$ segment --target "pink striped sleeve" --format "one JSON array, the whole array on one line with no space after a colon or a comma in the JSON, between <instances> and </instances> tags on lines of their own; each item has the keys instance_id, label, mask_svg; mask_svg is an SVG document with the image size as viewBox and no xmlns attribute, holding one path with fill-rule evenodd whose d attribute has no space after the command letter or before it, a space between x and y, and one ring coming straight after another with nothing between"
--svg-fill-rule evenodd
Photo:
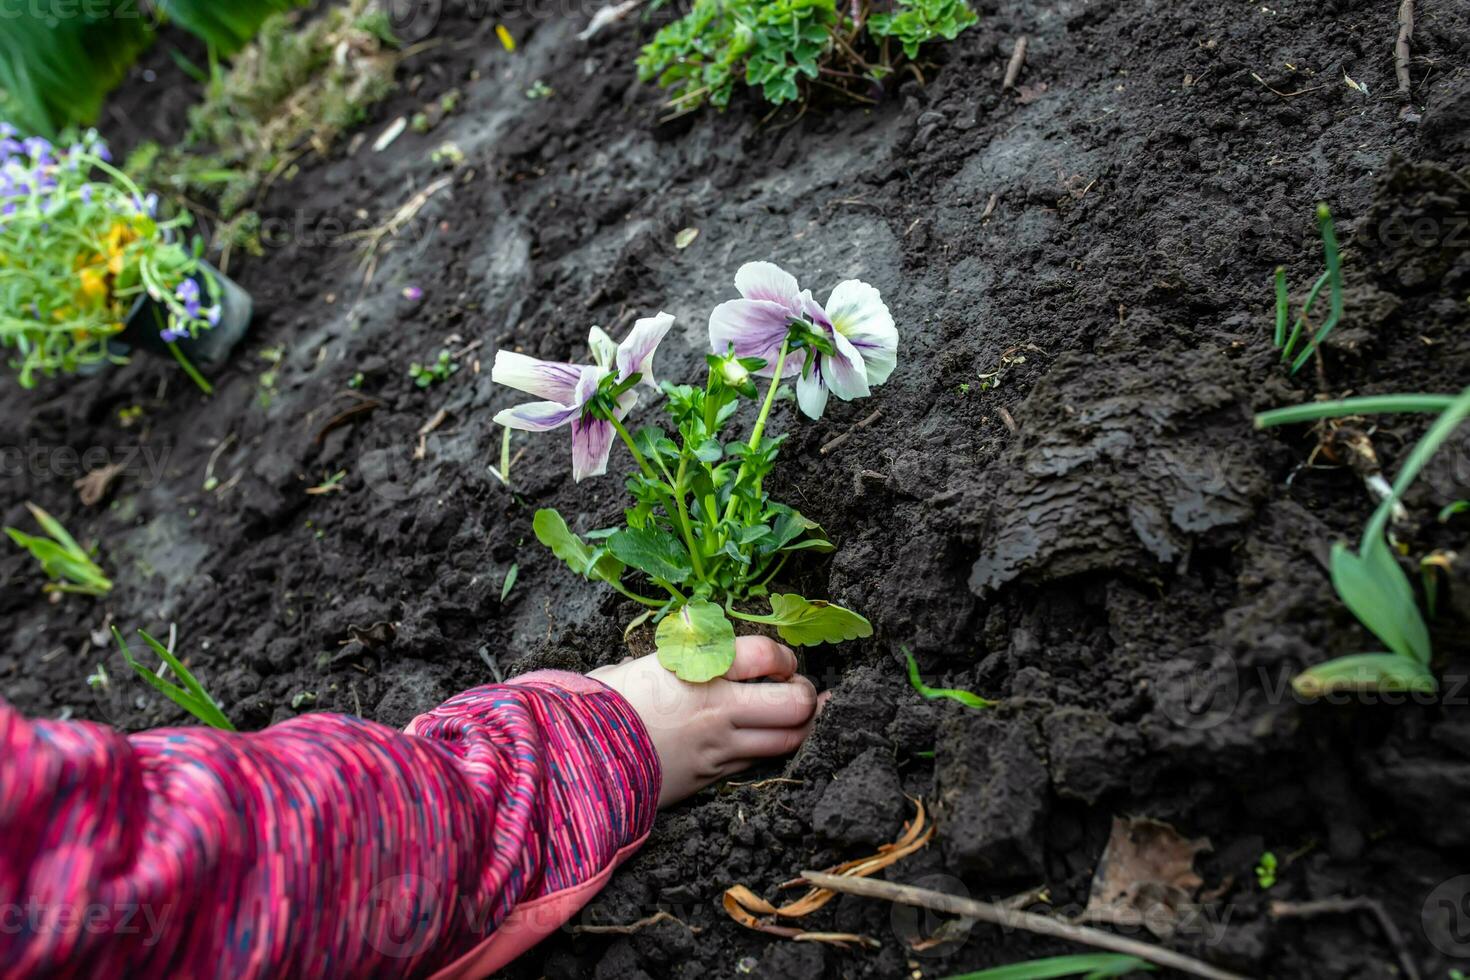
<instances>
[{"instance_id":1,"label":"pink striped sleeve","mask_svg":"<svg viewBox=\"0 0 1470 980\"><path fill-rule=\"evenodd\" d=\"M310 977L483 975L558 926L645 837L653 821L661 781L657 760L643 724L621 696L582 676L543 671L507 684L471 689L417 719L402 733L351 716L312 714L248 735L192 727L125 736L93 723L30 722L0 701L0 975Z\"/></svg>"}]
</instances>

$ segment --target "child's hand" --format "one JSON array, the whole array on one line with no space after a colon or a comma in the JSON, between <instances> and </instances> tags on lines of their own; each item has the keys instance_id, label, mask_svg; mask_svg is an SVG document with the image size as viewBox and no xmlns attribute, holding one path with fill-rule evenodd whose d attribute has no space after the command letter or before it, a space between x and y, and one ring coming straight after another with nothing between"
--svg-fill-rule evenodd
<instances>
[{"instance_id":1,"label":"child's hand","mask_svg":"<svg viewBox=\"0 0 1470 980\"><path fill-rule=\"evenodd\" d=\"M702 685L681 681L651 655L596 669L589 675L614 689L634 707L650 733L662 767L661 807L679 801L713 782L749 767L756 759L787 754L800 745L810 731L820 703L815 687L807 678L795 674L797 662L792 650L764 636L737 637L735 662L725 676ZM767 677L780 683L737 683Z\"/></svg>"}]
</instances>

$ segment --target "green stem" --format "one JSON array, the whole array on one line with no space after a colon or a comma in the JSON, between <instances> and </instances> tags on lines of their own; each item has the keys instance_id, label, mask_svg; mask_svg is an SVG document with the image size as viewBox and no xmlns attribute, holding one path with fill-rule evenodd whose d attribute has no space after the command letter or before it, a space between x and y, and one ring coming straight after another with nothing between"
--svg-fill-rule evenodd
<instances>
[{"instance_id":1,"label":"green stem","mask_svg":"<svg viewBox=\"0 0 1470 980\"><path fill-rule=\"evenodd\" d=\"M782 342L771 381L748 443L749 450L754 451L758 448L780 383L785 363L789 350L789 338ZM733 516L738 496L732 492L724 516L724 521L729 521ZM742 463L734 481L737 486L745 474L748 458Z\"/></svg>"},{"instance_id":2,"label":"green stem","mask_svg":"<svg viewBox=\"0 0 1470 980\"><path fill-rule=\"evenodd\" d=\"M744 613L734 609L732 605L725 605L725 612L729 615L742 620L759 623L774 624L778 623L777 617L773 615L761 615Z\"/></svg>"},{"instance_id":3,"label":"green stem","mask_svg":"<svg viewBox=\"0 0 1470 980\"><path fill-rule=\"evenodd\" d=\"M666 602L641 595L633 592L624 586L619 582L607 580L610 585L617 591L626 597L643 605L655 608L659 608L666 604Z\"/></svg>"},{"instance_id":4,"label":"green stem","mask_svg":"<svg viewBox=\"0 0 1470 980\"><path fill-rule=\"evenodd\" d=\"M658 585L663 588L681 602L688 602L687 597L675 586L671 583L661 578L650 576L651 579Z\"/></svg>"},{"instance_id":5,"label":"green stem","mask_svg":"<svg viewBox=\"0 0 1470 980\"><path fill-rule=\"evenodd\" d=\"M629 450L644 475L650 480L656 482L657 476L636 446L631 436L620 420L614 416L607 419L613 426Z\"/></svg>"},{"instance_id":6,"label":"green stem","mask_svg":"<svg viewBox=\"0 0 1470 980\"><path fill-rule=\"evenodd\" d=\"M213 388L204 378L186 357L175 342L170 341L167 345L170 351L188 376L192 379L204 394L212 396Z\"/></svg>"},{"instance_id":7,"label":"green stem","mask_svg":"<svg viewBox=\"0 0 1470 980\"><path fill-rule=\"evenodd\" d=\"M784 565L789 555L789 553L782 553L772 569L756 586L763 588L771 581Z\"/></svg>"},{"instance_id":8,"label":"green stem","mask_svg":"<svg viewBox=\"0 0 1470 980\"><path fill-rule=\"evenodd\" d=\"M674 495L680 523L696 576L702 581L706 581L701 555L695 540L685 500L684 478L686 473L688 458L687 451L681 454L677 475L674 481Z\"/></svg>"},{"instance_id":9,"label":"green stem","mask_svg":"<svg viewBox=\"0 0 1470 980\"><path fill-rule=\"evenodd\" d=\"M684 503L682 485L683 463L681 458L680 479L673 482L674 500L670 500L667 494L659 493L666 511L671 518L676 516L680 519L693 565L697 575L703 580L702 563L690 528ZM657 476L635 444L631 436L621 422L613 416L607 420L612 424L628 448L643 473L650 481L657 483ZM660 585L682 599L682 594L665 582L655 580Z\"/></svg>"}]
</instances>

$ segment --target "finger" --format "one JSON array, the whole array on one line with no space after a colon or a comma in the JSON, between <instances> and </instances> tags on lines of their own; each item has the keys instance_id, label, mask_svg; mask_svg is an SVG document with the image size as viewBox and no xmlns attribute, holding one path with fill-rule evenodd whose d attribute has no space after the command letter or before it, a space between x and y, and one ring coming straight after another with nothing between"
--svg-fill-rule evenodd
<instances>
[{"instance_id":1,"label":"finger","mask_svg":"<svg viewBox=\"0 0 1470 980\"><path fill-rule=\"evenodd\" d=\"M736 638L736 654L734 662L724 677L730 680L746 680L769 677L784 680L792 676L797 668L796 656L791 649L767 637L761 636L744 636Z\"/></svg>"},{"instance_id":2,"label":"finger","mask_svg":"<svg viewBox=\"0 0 1470 980\"><path fill-rule=\"evenodd\" d=\"M740 729L733 733L729 745L733 756L738 759L756 759L786 755L798 748L810 733L811 728L809 724L792 728Z\"/></svg>"},{"instance_id":3,"label":"finger","mask_svg":"<svg viewBox=\"0 0 1470 980\"><path fill-rule=\"evenodd\" d=\"M803 676L798 675L781 683L730 684L724 686L721 696L727 705L731 722L736 728L788 728L806 724L813 717L817 703L817 693L812 682Z\"/></svg>"}]
</instances>

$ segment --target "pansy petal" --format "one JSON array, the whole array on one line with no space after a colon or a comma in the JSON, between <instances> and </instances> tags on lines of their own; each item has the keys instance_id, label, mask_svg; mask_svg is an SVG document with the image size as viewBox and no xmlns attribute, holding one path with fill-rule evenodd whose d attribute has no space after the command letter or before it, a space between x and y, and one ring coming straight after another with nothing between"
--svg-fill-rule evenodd
<instances>
[{"instance_id":1,"label":"pansy petal","mask_svg":"<svg viewBox=\"0 0 1470 980\"><path fill-rule=\"evenodd\" d=\"M744 263L737 272L735 279L736 288L745 299L774 302L793 312L799 308L799 287L796 278L774 264L766 261Z\"/></svg>"},{"instance_id":2,"label":"pansy petal","mask_svg":"<svg viewBox=\"0 0 1470 980\"><path fill-rule=\"evenodd\" d=\"M833 333L833 339L836 350L834 356L825 356L821 359L822 379L833 394L845 401L870 396L868 378L862 357L848 339L839 333Z\"/></svg>"},{"instance_id":3,"label":"pansy petal","mask_svg":"<svg viewBox=\"0 0 1470 980\"><path fill-rule=\"evenodd\" d=\"M525 355L502 349L497 351L492 368L492 381L532 395L566 405L574 403L574 393L583 373L583 366L559 362L544 361Z\"/></svg>"},{"instance_id":4,"label":"pansy petal","mask_svg":"<svg viewBox=\"0 0 1470 980\"><path fill-rule=\"evenodd\" d=\"M606 420L590 416L576 418L572 424L573 479L577 482L592 476L599 476L605 473L615 431L611 423Z\"/></svg>"},{"instance_id":5,"label":"pansy petal","mask_svg":"<svg viewBox=\"0 0 1470 980\"><path fill-rule=\"evenodd\" d=\"M614 364L618 346L600 326L594 326L590 329L588 344L594 363L601 368L611 368Z\"/></svg>"},{"instance_id":6,"label":"pansy petal","mask_svg":"<svg viewBox=\"0 0 1470 980\"><path fill-rule=\"evenodd\" d=\"M848 280L837 284L824 307L837 332L845 336L860 353L867 366L867 381L874 385L885 382L897 364L898 333L892 317L876 288L859 280Z\"/></svg>"},{"instance_id":7,"label":"pansy petal","mask_svg":"<svg viewBox=\"0 0 1470 980\"><path fill-rule=\"evenodd\" d=\"M528 403L503 410L495 415L493 421L503 427L528 431L546 431L566 424L576 418L581 412L580 407L563 405L553 401L541 401Z\"/></svg>"},{"instance_id":8,"label":"pansy petal","mask_svg":"<svg viewBox=\"0 0 1470 980\"><path fill-rule=\"evenodd\" d=\"M829 333L833 327L828 315L821 305L814 298L810 290L803 290L800 296L800 309L801 315L814 325L826 329Z\"/></svg>"},{"instance_id":9,"label":"pansy petal","mask_svg":"<svg viewBox=\"0 0 1470 980\"><path fill-rule=\"evenodd\" d=\"M828 400L828 390L822 379L820 356L810 372L804 373L798 378L796 385L796 393L798 404L802 412L814 420L821 418Z\"/></svg>"},{"instance_id":10,"label":"pansy petal","mask_svg":"<svg viewBox=\"0 0 1470 980\"><path fill-rule=\"evenodd\" d=\"M619 382L636 373L642 373L642 382L656 389L658 385L653 376L653 357L657 347L674 323L675 316L661 311L656 316L638 319L629 334L617 347L616 360Z\"/></svg>"},{"instance_id":11,"label":"pansy petal","mask_svg":"<svg viewBox=\"0 0 1470 980\"><path fill-rule=\"evenodd\" d=\"M712 352L724 354L733 347L735 354L740 357L757 357L766 360L767 366L758 373L768 375L774 372L774 363L781 345L788 333L792 315L785 307L773 302L758 300L739 299L725 302L716 307L710 317L709 332Z\"/></svg>"}]
</instances>

